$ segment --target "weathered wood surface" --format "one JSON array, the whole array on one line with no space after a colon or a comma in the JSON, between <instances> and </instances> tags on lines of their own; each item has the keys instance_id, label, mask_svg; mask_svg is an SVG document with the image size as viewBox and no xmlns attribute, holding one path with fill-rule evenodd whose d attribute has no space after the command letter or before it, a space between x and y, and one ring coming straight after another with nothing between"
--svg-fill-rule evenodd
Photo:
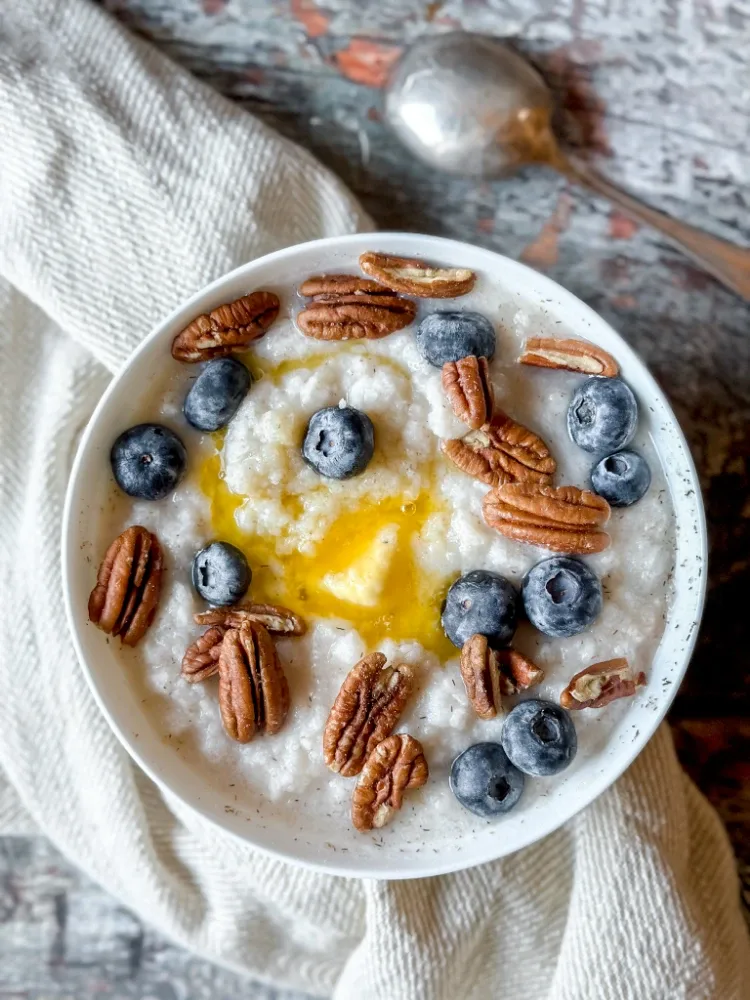
<instances>
[{"instance_id":1,"label":"weathered wood surface","mask_svg":"<svg viewBox=\"0 0 750 1000\"><path fill-rule=\"evenodd\" d=\"M249 981L188 954L157 935L93 883L76 871L43 839L0 838L0 1000L164 1000L309 1000L304 996Z\"/></svg>"},{"instance_id":2,"label":"weathered wood surface","mask_svg":"<svg viewBox=\"0 0 750 1000\"><path fill-rule=\"evenodd\" d=\"M432 175L403 152L381 122L379 87L402 46L423 33L462 28L510 38L542 68L559 97L562 127L570 142L587 150L603 172L655 206L738 243L750 244L750 3L746 0L452 0L428 3L408 0L102 0L113 13L207 81L318 155L352 187L381 227L449 235L496 249L545 271L605 315L642 354L674 403L698 463L707 502L711 539L710 593L700 645L672 715L683 760L719 809L732 836L750 904L750 683L748 679L750 564L750 308L697 270L649 229L635 227L604 202L577 191L551 173L530 170L497 184L479 184ZM33 840L7 842L0 858L0 997L236 998L276 996L184 954L142 927L136 919L69 868L46 844Z\"/></svg>"}]
</instances>

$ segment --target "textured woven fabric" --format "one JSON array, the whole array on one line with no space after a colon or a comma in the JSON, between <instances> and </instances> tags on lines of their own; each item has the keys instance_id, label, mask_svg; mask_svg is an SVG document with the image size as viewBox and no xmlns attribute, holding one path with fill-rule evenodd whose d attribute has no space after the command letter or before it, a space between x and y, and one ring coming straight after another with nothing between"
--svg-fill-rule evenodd
<instances>
[{"instance_id":1,"label":"textured woven fabric","mask_svg":"<svg viewBox=\"0 0 750 1000\"><path fill-rule=\"evenodd\" d=\"M62 609L59 552L61 505L76 440L109 378L148 329L186 295L241 262L284 245L366 227L370 223L340 184L309 157L178 69L83 0L25 0L0 11L0 604L0 666L5 680L0 707L0 830L41 829L73 861L160 930L201 955L265 978L343 1000L485 1000L589 998L741 998L750 980L750 965L731 852L717 816L679 770L667 730L662 729L621 781L564 829L511 858L455 875L406 883L362 882L317 875L274 861L222 835L166 796L138 771L109 730L88 691L70 643Z\"/></svg>"}]
</instances>

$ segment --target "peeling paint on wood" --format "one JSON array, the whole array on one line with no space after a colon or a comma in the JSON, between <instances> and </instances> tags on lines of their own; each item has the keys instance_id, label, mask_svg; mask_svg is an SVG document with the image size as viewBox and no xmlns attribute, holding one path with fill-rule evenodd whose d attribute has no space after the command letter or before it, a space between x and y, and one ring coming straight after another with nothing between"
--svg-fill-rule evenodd
<instances>
[{"instance_id":1,"label":"peeling paint on wood","mask_svg":"<svg viewBox=\"0 0 750 1000\"><path fill-rule=\"evenodd\" d=\"M304 27L308 38L316 38L326 34L330 23L330 17L312 0L291 0L291 13Z\"/></svg>"},{"instance_id":2,"label":"peeling paint on wood","mask_svg":"<svg viewBox=\"0 0 750 1000\"><path fill-rule=\"evenodd\" d=\"M559 235L566 230L570 222L573 200L568 191L562 191L553 211L549 218L544 224L538 236L521 251L520 259L526 263L540 270L547 270L557 264L559 257Z\"/></svg>"},{"instance_id":3,"label":"peeling paint on wood","mask_svg":"<svg viewBox=\"0 0 750 1000\"><path fill-rule=\"evenodd\" d=\"M187 954L142 925L138 919L74 869L42 838L0 838L0 999L9 1000L173 1000L312 1000L306 995L270 987L236 975Z\"/></svg>"},{"instance_id":4,"label":"peeling paint on wood","mask_svg":"<svg viewBox=\"0 0 750 1000\"><path fill-rule=\"evenodd\" d=\"M399 47L389 46L361 39L352 39L349 45L335 53L334 62L342 74L350 81L372 87L382 87L387 82L389 71L403 50Z\"/></svg>"},{"instance_id":5,"label":"peeling paint on wood","mask_svg":"<svg viewBox=\"0 0 750 1000\"><path fill-rule=\"evenodd\" d=\"M631 239L638 230L640 226L635 221L616 210L612 210L609 215L609 234L612 239L621 240L626 240Z\"/></svg>"}]
</instances>

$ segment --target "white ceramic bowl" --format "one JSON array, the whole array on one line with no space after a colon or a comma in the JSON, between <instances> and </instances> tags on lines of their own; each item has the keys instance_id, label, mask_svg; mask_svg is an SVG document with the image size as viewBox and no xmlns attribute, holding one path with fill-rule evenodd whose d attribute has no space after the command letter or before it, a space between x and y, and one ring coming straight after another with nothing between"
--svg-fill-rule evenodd
<instances>
[{"instance_id":1,"label":"white ceramic bowl","mask_svg":"<svg viewBox=\"0 0 750 1000\"><path fill-rule=\"evenodd\" d=\"M80 662L100 708L126 749L153 780L222 829L276 856L338 874L383 878L419 877L456 870L507 855L550 833L601 794L631 763L661 722L678 688L694 647L703 605L706 577L706 530L698 479L685 439L663 393L636 355L608 324L574 296L528 267L483 249L439 238L405 234L378 234L330 239L288 248L245 265L207 286L164 320L146 338L105 392L81 441L70 480L63 523L63 579L69 623ZM501 821L482 830L467 845L449 841L427 851L386 849L373 861L359 862L353 852L342 854L314 836L302 837L286 823L262 816L255 820L226 809L226 796L184 762L146 716L119 658L119 645L87 622L87 602L92 583L92 567L80 554L92 537L112 487L108 456L113 439L123 427L142 419L132 404L158 379L173 336L196 315L258 287L294 287L304 275L321 271L356 270L358 255L367 249L452 263L459 262L497 283L498 294L515 295L520 303L541 304L570 330L601 345L619 359L623 376L641 400L641 413L665 470L675 512L677 549L673 601L662 640L649 671L648 697L636 699L612 730L603 752L583 761L545 797L537 797L527 809L523 803Z\"/></svg>"}]
</instances>

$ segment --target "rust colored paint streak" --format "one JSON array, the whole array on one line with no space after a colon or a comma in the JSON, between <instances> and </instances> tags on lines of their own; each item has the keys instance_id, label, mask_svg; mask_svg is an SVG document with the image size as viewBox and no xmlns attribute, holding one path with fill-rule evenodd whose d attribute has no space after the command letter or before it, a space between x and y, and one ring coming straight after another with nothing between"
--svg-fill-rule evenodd
<instances>
[{"instance_id":1,"label":"rust colored paint streak","mask_svg":"<svg viewBox=\"0 0 750 1000\"><path fill-rule=\"evenodd\" d=\"M265 83L266 79L266 74L263 68L259 67L250 67L243 72L243 79L248 83L259 86Z\"/></svg>"},{"instance_id":2,"label":"rust colored paint streak","mask_svg":"<svg viewBox=\"0 0 750 1000\"><path fill-rule=\"evenodd\" d=\"M226 7L228 0L202 0L201 4L203 12L207 15L215 15L221 13Z\"/></svg>"},{"instance_id":3,"label":"rust colored paint streak","mask_svg":"<svg viewBox=\"0 0 750 1000\"><path fill-rule=\"evenodd\" d=\"M330 22L329 16L318 8L314 0L291 0L291 12L293 17L302 24L308 37L313 38L321 37L327 33Z\"/></svg>"},{"instance_id":4,"label":"rust colored paint streak","mask_svg":"<svg viewBox=\"0 0 750 1000\"><path fill-rule=\"evenodd\" d=\"M609 221L609 236L614 239L626 240L631 239L638 230L640 226L635 221L616 210L610 212Z\"/></svg>"},{"instance_id":5,"label":"rust colored paint streak","mask_svg":"<svg viewBox=\"0 0 750 1000\"><path fill-rule=\"evenodd\" d=\"M555 124L565 142L583 152L591 152L609 156L612 152L604 126L606 106L596 93L592 84L593 67L601 52L601 43L594 40L578 40L539 56L536 60L545 77L557 96L558 110Z\"/></svg>"},{"instance_id":6,"label":"rust colored paint streak","mask_svg":"<svg viewBox=\"0 0 750 1000\"><path fill-rule=\"evenodd\" d=\"M428 3L425 8L425 21L429 23L433 21L441 9L444 5L444 0L435 0L432 2Z\"/></svg>"},{"instance_id":7,"label":"rust colored paint streak","mask_svg":"<svg viewBox=\"0 0 750 1000\"><path fill-rule=\"evenodd\" d=\"M563 191L552 214L543 227L536 239L526 246L520 255L522 261L534 267L542 269L552 267L557 263L559 252L559 236L567 227L570 218L572 206L572 199L569 192Z\"/></svg>"},{"instance_id":8,"label":"rust colored paint streak","mask_svg":"<svg viewBox=\"0 0 750 1000\"><path fill-rule=\"evenodd\" d=\"M687 292L694 291L703 292L712 287L716 279L704 271L687 261L679 260L663 260L664 264L672 274L672 283L681 290Z\"/></svg>"},{"instance_id":9,"label":"rust colored paint streak","mask_svg":"<svg viewBox=\"0 0 750 1000\"><path fill-rule=\"evenodd\" d=\"M494 232L495 224L494 216L486 216L484 217L478 217L476 224L476 230L483 233L490 234Z\"/></svg>"},{"instance_id":10,"label":"rust colored paint streak","mask_svg":"<svg viewBox=\"0 0 750 1000\"><path fill-rule=\"evenodd\" d=\"M457 30L462 30L463 26L461 21L457 18L449 15L442 15L437 17L436 16L434 23L444 27L446 27Z\"/></svg>"},{"instance_id":11,"label":"rust colored paint streak","mask_svg":"<svg viewBox=\"0 0 750 1000\"><path fill-rule=\"evenodd\" d=\"M377 88L383 87L387 80L390 69L401 54L401 47L381 44L362 39L353 39L348 46L335 54L334 61L341 74L353 82Z\"/></svg>"},{"instance_id":12,"label":"rust colored paint streak","mask_svg":"<svg viewBox=\"0 0 750 1000\"><path fill-rule=\"evenodd\" d=\"M637 306L637 300L632 294L623 294L612 297L610 301L613 308L625 311L634 310Z\"/></svg>"}]
</instances>

